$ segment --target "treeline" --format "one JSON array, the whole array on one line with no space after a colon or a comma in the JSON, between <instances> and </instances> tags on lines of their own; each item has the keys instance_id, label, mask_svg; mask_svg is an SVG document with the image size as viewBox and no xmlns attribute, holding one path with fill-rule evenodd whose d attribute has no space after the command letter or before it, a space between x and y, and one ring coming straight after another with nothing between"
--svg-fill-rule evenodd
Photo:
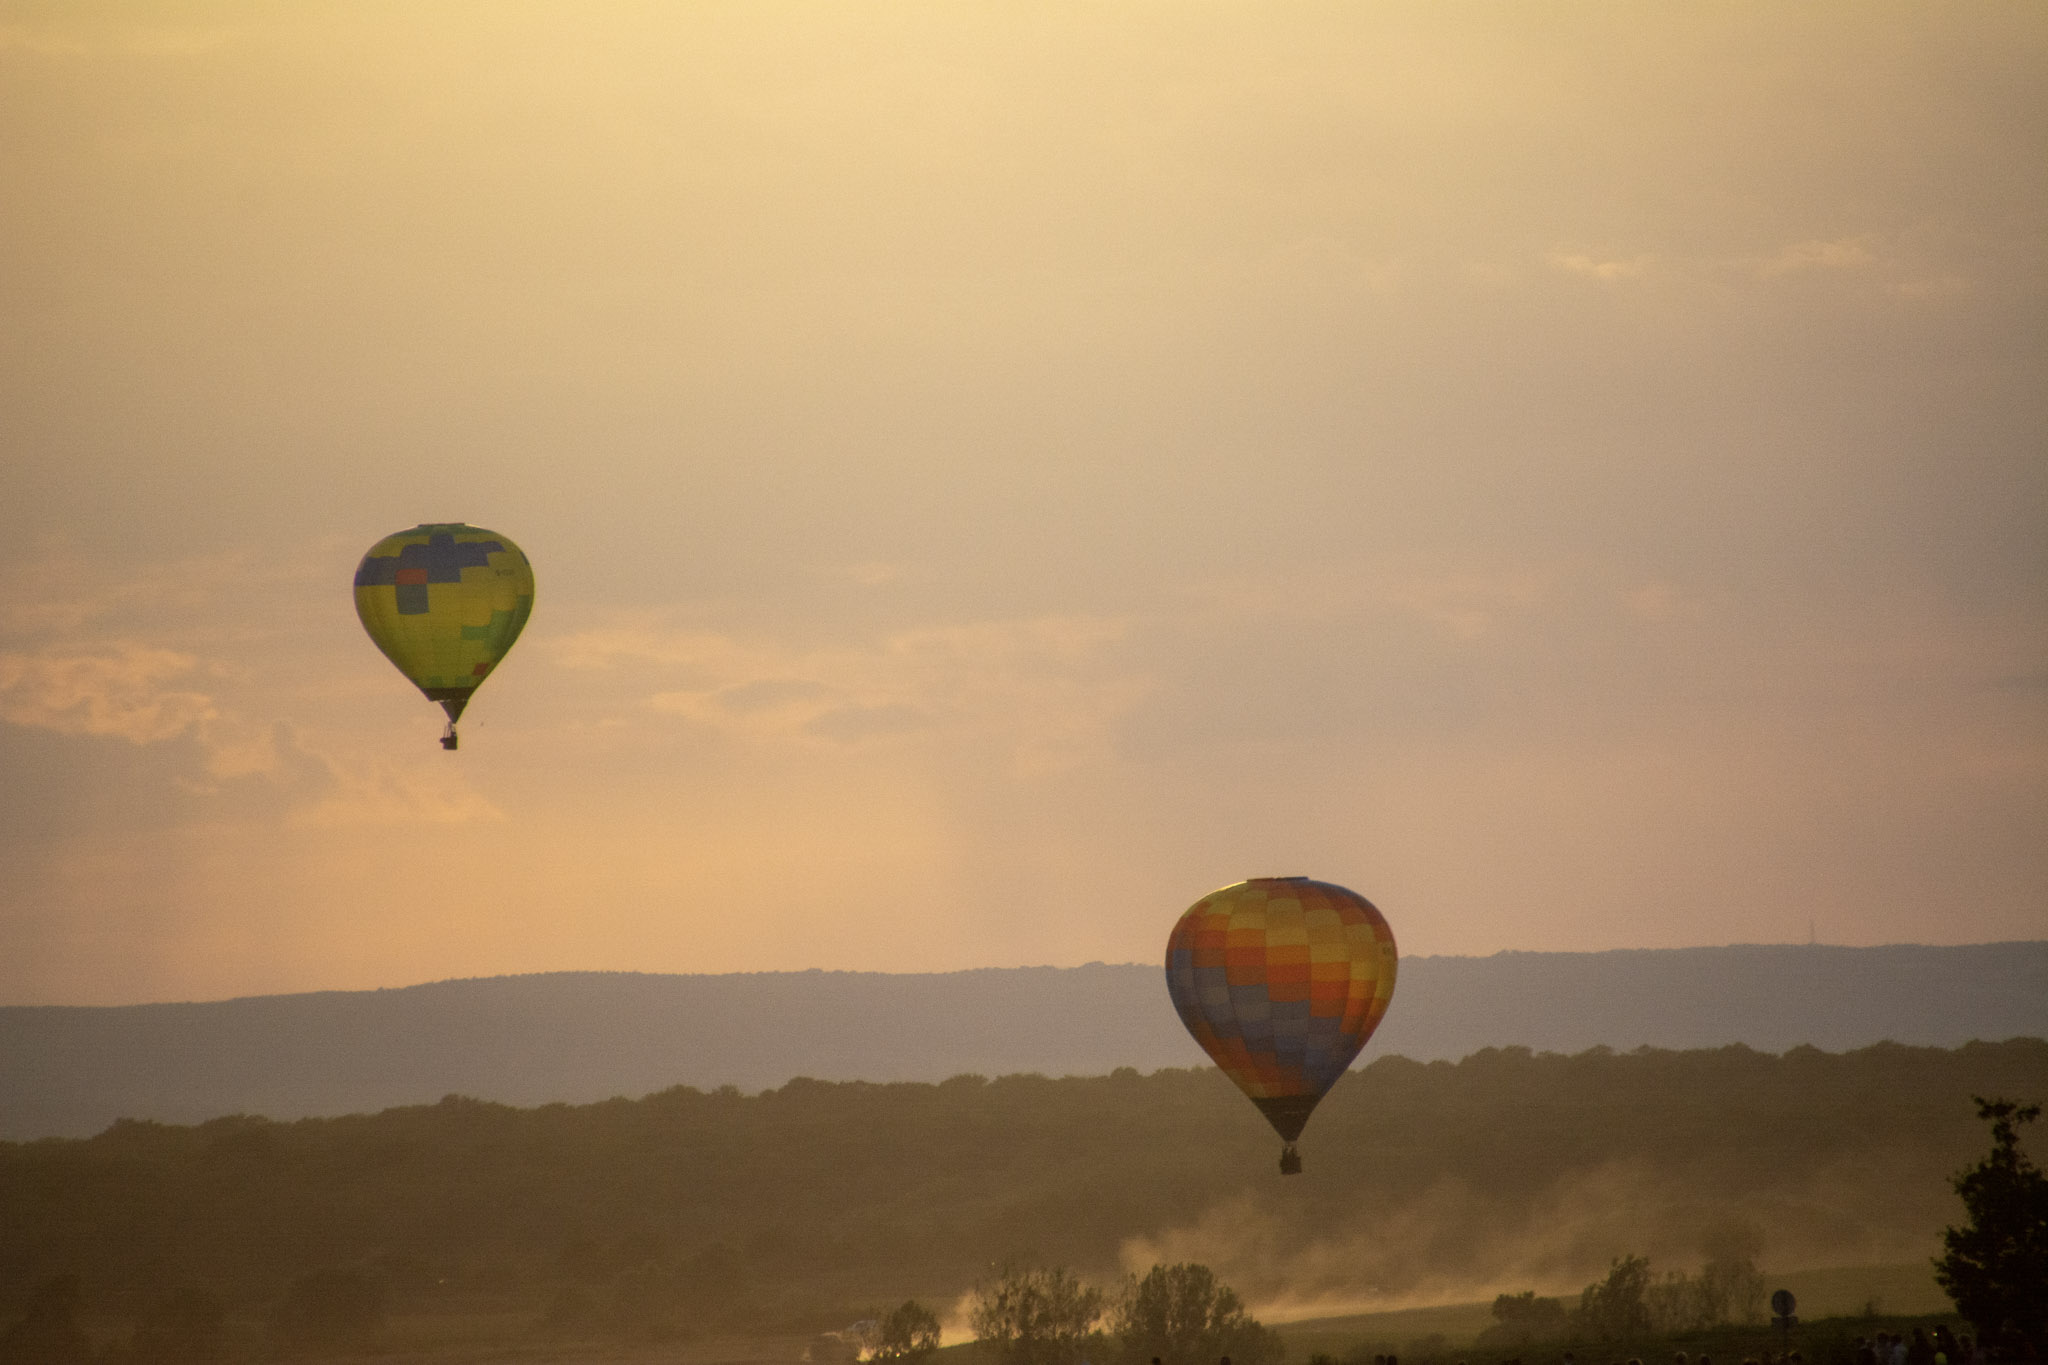
<instances>
[{"instance_id":1,"label":"treeline","mask_svg":"<svg viewBox=\"0 0 2048 1365\"><path fill-rule=\"evenodd\" d=\"M2048 1042L2021 1040L1944 1050L1883 1045L1851 1053L1721 1051L1552 1054L1493 1048L1451 1065L1383 1057L1337 1086L1303 1140L1307 1174L1281 1180L1272 1133L1228 1082L1212 1071L1119 1072L1098 1078L961 1077L935 1085L796 1082L759 1095L677 1088L636 1100L517 1109L457 1098L378 1114L283 1123L233 1116L186 1128L124 1121L89 1139L0 1144L0 1312L16 1317L59 1276L73 1275L89 1311L138 1322L182 1292L270 1322L317 1321L325 1303L373 1300L377 1313L524 1312L536 1333L676 1335L728 1330L821 1331L906 1299L950 1305L997 1261L1022 1255L1106 1282L1168 1242L1158 1261L1206 1261L1255 1304L1279 1293L1396 1292L1413 1282L1583 1282L1625 1251L1694 1259L1704 1231L1735 1217L1764 1232L1763 1261L1789 1264L1832 1248L1841 1262L1923 1256L1957 1209L1946 1181L1983 1143L1970 1095L2048 1096ZM1585 1225L1565 1225L1589 1188L1623 1191Z\"/></svg>"}]
</instances>

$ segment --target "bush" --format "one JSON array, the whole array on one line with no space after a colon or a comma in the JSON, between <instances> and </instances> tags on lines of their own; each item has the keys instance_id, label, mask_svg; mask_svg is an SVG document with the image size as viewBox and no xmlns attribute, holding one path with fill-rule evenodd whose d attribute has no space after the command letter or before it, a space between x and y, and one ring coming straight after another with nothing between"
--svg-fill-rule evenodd
<instances>
[{"instance_id":1,"label":"bush","mask_svg":"<svg viewBox=\"0 0 2048 1365\"><path fill-rule=\"evenodd\" d=\"M875 1343L871 1358L882 1361L918 1362L939 1348L941 1329L936 1315L915 1301L907 1301L879 1319L875 1329Z\"/></svg>"}]
</instances>

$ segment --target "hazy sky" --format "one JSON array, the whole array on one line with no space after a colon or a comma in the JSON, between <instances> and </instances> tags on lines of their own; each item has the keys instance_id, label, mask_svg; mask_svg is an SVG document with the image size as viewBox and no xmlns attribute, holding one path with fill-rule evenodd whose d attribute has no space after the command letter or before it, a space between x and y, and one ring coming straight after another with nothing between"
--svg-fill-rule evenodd
<instances>
[{"instance_id":1,"label":"hazy sky","mask_svg":"<svg viewBox=\"0 0 2048 1365\"><path fill-rule=\"evenodd\" d=\"M110 1004L543 970L923 969L1157 958L1177 912L1214 885L1305 871L1371 896L1410 954L1798 941L1948 943L2048 936L2048 7L2020 4L866 3L0 4L0 1001ZM362 637L348 584L369 544L417 521L461 519L511 535L536 565L536 615L443 754L437 714Z\"/></svg>"}]
</instances>

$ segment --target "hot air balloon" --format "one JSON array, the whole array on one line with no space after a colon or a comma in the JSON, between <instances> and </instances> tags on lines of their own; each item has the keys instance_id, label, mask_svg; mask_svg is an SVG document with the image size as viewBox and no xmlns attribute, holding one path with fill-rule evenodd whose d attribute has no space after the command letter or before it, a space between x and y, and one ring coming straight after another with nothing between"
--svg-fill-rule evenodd
<instances>
[{"instance_id":1,"label":"hot air balloon","mask_svg":"<svg viewBox=\"0 0 2048 1365\"><path fill-rule=\"evenodd\" d=\"M1282 1174L1298 1174L1301 1162L1295 1144L1315 1107L1363 1047L1388 1008L1395 982L1397 951L1388 923L1371 903L1344 887L1300 877L1250 879L1209 893L1183 913L1169 937L1166 961L1167 987L1183 1023L1206 1052L1255 1104L1283 1139Z\"/></svg>"},{"instance_id":2,"label":"hot air balloon","mask_svg":"<svg viewBox=\"0 0 2048 1365\"><path fill-rule=\"evenodd\" d=\"M444 750L457 748L456 723L474 692L506 654L524 627L532 608L535 581L527 558L508 537L463 523L425 524L380 539L362 559L354 579L355 607L367 634L387 658L448 715L448 725L441 739Z\"/></svg>"}]
</instances>

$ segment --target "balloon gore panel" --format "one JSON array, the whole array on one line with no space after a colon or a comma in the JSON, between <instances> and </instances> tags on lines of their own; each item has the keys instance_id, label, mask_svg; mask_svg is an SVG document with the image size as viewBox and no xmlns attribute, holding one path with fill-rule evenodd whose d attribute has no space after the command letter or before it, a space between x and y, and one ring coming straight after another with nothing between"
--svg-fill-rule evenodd
<instances>
[{"instance_id":1,"label":"balloon gore panel","mask_svg":"<svg viewBox=\"0 0 2048 1365\"><path fill-rule=\"evenodd\" d=\"M1361 1050L1387 1009L1395 981L1397 954L1391 930L1375 907L1346 888L1303 878L1261 878L1229 886L1205 896L1181 916L1169 939L1166 962L1167 987L1184 1025L1216 1063L1261 1109L1286 1142L1295 1140L1316 1104Z\"/></svg>"},{"instance_id":2,"label":"balloon gore panel","mask_svg":"<svg viewBox=\"0 0 2048 1365\"><path fill-rule=\"evenodd\" d=\"M531 612L534 594L533 572L523 552L505 536L456 522L424 525L383 538L363 557L354 579L355 604L364 628L388 659L431 699L442 703L454 717L515 642Z\"/></svg>"}]
</instances>

